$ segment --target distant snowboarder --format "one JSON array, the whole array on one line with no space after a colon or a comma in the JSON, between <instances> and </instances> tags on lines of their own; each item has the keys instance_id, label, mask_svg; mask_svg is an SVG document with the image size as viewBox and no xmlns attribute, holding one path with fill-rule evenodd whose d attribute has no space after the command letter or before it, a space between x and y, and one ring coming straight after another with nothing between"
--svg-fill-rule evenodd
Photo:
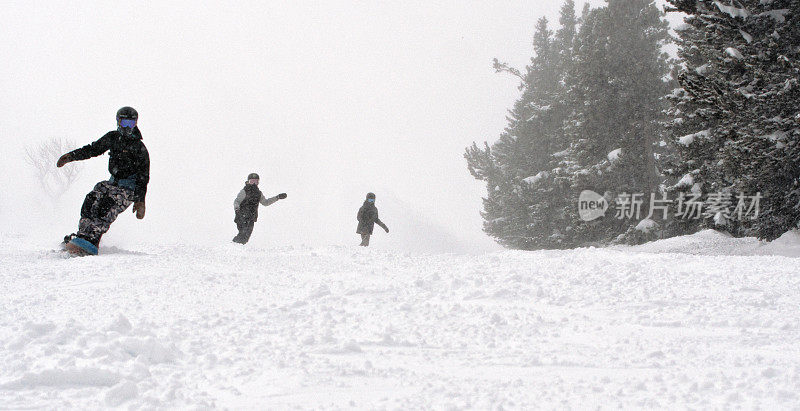
<instances>
[{"instance_id":1,"label":"distant snowboarder","mask_svg":"<svg viewBox=\"0 0 800 411\"><path fill-rule=\"evenodd\" d=\"M258 218L258 205L268 206L278 201L278 200L287 198L287 193L282 193L270 198L266 198L258 188L259 180L259 175L255 173L250 173L244 187L239 193L234 201L235 217L234 221L237 225L238 233L231 241L242 244L246 244L249 240L254 228L254 224Z\"/></svg>"},{"instance_id":2,"label":"distant snowboarder","mask_svg":"<svg viewBox=\"0 0 800 411\"><path fill-rule=\"evenodd\" d=\"M122 107L116 113L117 129L109 132L95 142L61 156L57 162L57 167L62 167L69 162L83 160L102 155L108 151L110 155L108 167L111 176L110 180L98 182L92 191L86 196L81 209L81 216L77 233L64 237L64 249L74 255L97 255L100 239L109 229L120 213L124 211L133 203L133 210L139 220L145 217L145 198L149 181L150 163L149 154L142 140L142 136L137 126L138 114L136 110L130 107Z\"/></svg>"},{"instance_id":3,"label":"distant snowboarder","mask_svg":"<svg viewBox=\"0 0 800 411\"><path fill-rule=\"evenodd\" d=\"M375 201L376 197L374 193L368 193L365 202L360 208L357 214L357 219L359 223L356 232L361 235L362 240L360 245L365 247L369 246L370 237L373 233L374 225L377 224L389 234L389 228L378 218L378 211L375 205Z\"/></svg>"}]
</instances>

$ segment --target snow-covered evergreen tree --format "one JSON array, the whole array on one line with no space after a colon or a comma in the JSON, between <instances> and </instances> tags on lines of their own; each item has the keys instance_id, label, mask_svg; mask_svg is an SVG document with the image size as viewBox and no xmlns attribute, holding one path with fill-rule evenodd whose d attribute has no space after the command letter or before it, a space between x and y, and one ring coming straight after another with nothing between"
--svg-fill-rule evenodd
<instances>
[{"instance_id":1,"label":"snow-covered evergreen tree","mask_svg":"<svg viewBox=\"0 0 800 411\"><path fill-rule=\"evenodd\" d=\"M534 40L536 54L523 77L522 96L510 113L509 125L495 144L480 149L474 144L465 154L472 175L487 182L488 195L484 203L485 230L502 244L514 248L563 248L598 242L607 243L637 224L636 220L625 221L609 218L588 224L578 219L577 198L581 190L589 188L601 193L642 192L656 191L661 181L654 154L654 144L662 140L663 96L667 93L669 68L662 46L668 38L667 25L662 13L651 0L609 0L605 7L593 10L586 7L579 22L575 15L574 2L570 0L562 6L559 30L553 39L544 21L539 22ZM514 74L519 72L496 62L496 68Z\"/></svg>"},{"instance_id":2,"label":"snow-covered evergreen tree","mask_svg":"<svg viewBox=\"0 0 800 411\"><path fill-rule=\"evenodd\" d=\"M529 234L537 248L566 248L574 246L566 231L578 217L574 205L574 195L568 179L564 179L557 171L560 155L569 145L569 140L565 132L565 124L574 109L568 98L567 80L574 66L575 42L579 22L575 12L574 0L568 0L562 6L559 19L560 27L555 36L554 43L557 50L554 61L557 69L559 86L553 98L555 102L551 111L542 114L547 116L550 126L546 128L549 143L547 149L544 166L536 175L527 179L527 192L530 199L529 212L530 217Z\"/></svg>"},{"instance_id":3,"label":"snow-covered evergreen tree","mask_svg":"<svg viewBox=\"0 0 800 411\"><path fill-rule=\"evenodd\" d=\"M487 182L488 195L484 202L485 231L507 247L525 249L553 247L553 242L558 243L558 237L545 227L552 220L547 214L554 209L545 204L552 199L552 194L543 195L536 187L536 183L548 177L548 171L552 166L552 154L564 147L563 131L563 62L569 55L575 26L574 1L568 0L562 10L561 27L555 39L546 19L542 18L537 23L533 44L535 53L524 75L509 67L496 61L495 66L498 71L506 71L522 77L522 95L510 112L508 118L509 123L497 142L479 149L474 143L465 154L470 172L476 178Z\"/></svg>"},{"instance_id":4,"label":"snow-covered evergreen tree","mask_svg":"<svg viewBox=\"0 0 800 411\"><path fill-rule=\"evenodd\" d=\"M648 216L649 193L658 193L661 180L655 157L655 145L663 139L662 111L666 107L663 98L670 85L668 56L663 52L663 46L669 39L668 24L652 0L608 0L606 6L586 12L577 36L573 67L567 79L568 99L574 109L566 125L566 132L571 143L556 171L571 183L574 198L583 190L590 189L612 200L622 193L642 193L644 202L639 219ZM638 224L639 220L635 218L616 219L613 212L600 221L585 223L576 218L567 229L574 244L596 243L608 243ZM570 207L577 207L574 199Z\"/></svg>"},{"instance_id":5,"label":"snow-covered evergreen tree","mask_svg":"<svg viewBox=\"0 0 800 411\"><path fill-rule=\"evenodd\" d=\"M727 0L669 0L674 9L688 14L684 25L679 28L680 56L686 66L679 78L681 87L673 92L671 114L672 142L680 156L672 173L681 177L677 187L685 191L690 184L708 194L725 192L733 196L741 192L750 195L762 193L758 218L740 220L736 218L707 214L706 223L739 235L755 233L761 238L773 239L800 224L800 83L800 0L743 0L732 3ZM730 212L734 213L736 204L734 200Z\"/></svg>"}]
</instances>

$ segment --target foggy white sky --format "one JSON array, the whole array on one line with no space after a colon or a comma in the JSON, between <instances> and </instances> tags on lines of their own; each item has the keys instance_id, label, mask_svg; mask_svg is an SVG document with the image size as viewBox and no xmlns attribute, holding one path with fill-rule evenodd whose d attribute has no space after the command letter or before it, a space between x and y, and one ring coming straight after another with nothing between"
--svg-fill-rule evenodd
<instances>
[{"instance_id":1,"label":"foggy white sky","mask_svg":"<svg viewBox=\"0 0 800 411\"><path fill-rule=\"evenodd\" d=\"M531 39L536 19L545 15L555 24L561 1L435 2L116 2L110 1L48 2L4 1L0 7L0 89L0 148L2 152L0 218L4 232L23 232L34 227L55 240L76 229L81 200L97 181L107 178L107 156L88 160L81 178L55 210L45 206L21 157L25 146L59 135L87 145L115 127L113 114L120 106L131 105L140 112L140 126L151 155L152 166L147 218L139 223L128 213L119 219L103 242L123 245L150 237L170 241L227 242L234 234L232 203L248 172L260 172L265 193L289 192L289 199L263 210L251 244L270 246L297 244L357 244L355 214L367 191L377 192L380 215L393 231L389 236L376 235L375 245L405 249L426 248L493 249L493 242L481 232L480 199L486 189L468 174L461 152L473 141L495 140L506 124L505 113L519 94L516 81L491 70L493 56L523 68L532 54Z\"/></svg>"}]
</instances>

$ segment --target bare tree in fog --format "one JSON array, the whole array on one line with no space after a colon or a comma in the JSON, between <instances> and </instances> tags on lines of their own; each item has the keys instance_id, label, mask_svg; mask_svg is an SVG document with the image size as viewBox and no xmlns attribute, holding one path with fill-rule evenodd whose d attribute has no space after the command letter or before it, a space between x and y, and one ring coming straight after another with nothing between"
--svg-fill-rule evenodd
<instances>
[{"instance_id":1,"label":"bare tree in fog","mask_svg":"<svg viewBox=\"0 0 800 411\"><path fill-rule=\"evenodd\" d=\"M75 146L75 142L67 139L55 137L34 146L30 146L26 147L26 151L25 160L34 170L37 179L43 192L51 199L54 205L77 179L82 169L82 165L73 163L61 168L56 168L56 162L61 155Z\"/></svg>"}]
</instances>

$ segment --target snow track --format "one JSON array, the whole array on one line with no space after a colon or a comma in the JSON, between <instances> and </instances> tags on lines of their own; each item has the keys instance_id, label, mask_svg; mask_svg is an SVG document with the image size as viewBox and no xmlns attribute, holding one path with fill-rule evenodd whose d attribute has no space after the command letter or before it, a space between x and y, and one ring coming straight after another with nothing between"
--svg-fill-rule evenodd
<instances>
[{"instance_id":1,"label":"snow track","mask_svg":"<svg viewBox=\"0 0 800 411\"><path fill-rule=\"evenodd\" d=\"M136 247L135 252L112 248L102 249L99 257L66 259L22 238L3 242L0 254L0 408L103 408L202 407L241 409L286 408L472 408L589 407L703 408L726 407L800 408L800 260L786 256L766 256L763 247L706 232L679 240L671 239L637 248L495 253L481 256L415 255L351 247L258 249L231 245Z\"/></svg>"}]
</instances>

